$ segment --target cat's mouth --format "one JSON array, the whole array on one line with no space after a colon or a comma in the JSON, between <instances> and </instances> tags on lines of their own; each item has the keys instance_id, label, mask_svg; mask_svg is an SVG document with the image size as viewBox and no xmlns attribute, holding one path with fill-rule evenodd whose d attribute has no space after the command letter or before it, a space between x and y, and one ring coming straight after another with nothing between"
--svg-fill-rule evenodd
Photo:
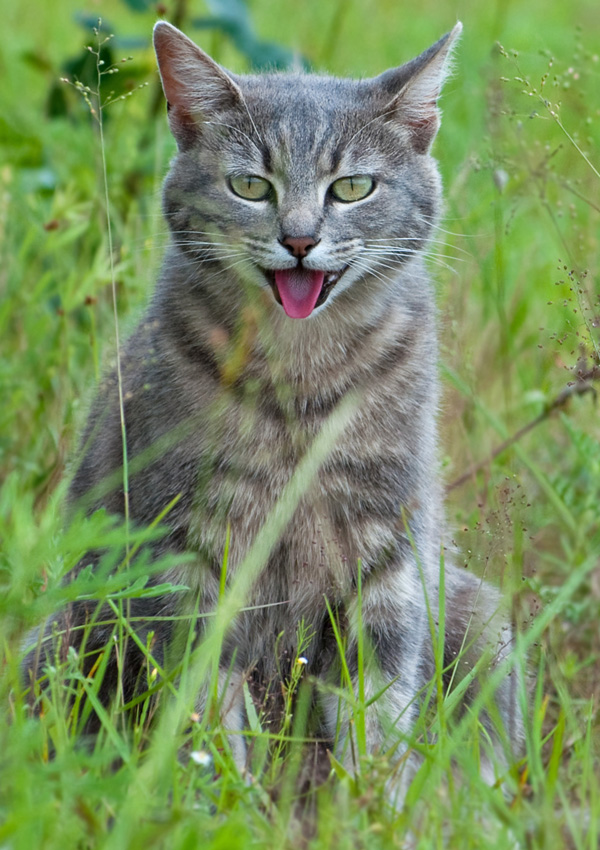
<instances>
[{"instance_id":1,"label":"cat's mouth","mask_svg":"<svg viewBox=\"0 0 600 850\"><path fill-rule=\"evenodd\" d=\"M300 265L295 268L283 270L264 270L273 292L276 301L281 304L286 314L291 318L307 318L315 308L321 306L326 300L331 290L337 283L348 267L348 265L337 271L322 271L306 269Z\"/></svg>"}]
</instances>

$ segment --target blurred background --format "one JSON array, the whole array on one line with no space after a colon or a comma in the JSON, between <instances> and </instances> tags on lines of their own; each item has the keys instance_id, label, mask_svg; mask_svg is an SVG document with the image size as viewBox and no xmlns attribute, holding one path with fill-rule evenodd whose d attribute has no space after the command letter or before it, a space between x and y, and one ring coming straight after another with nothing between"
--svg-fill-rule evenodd
<instances>
[{"instance_id":1,"label":"blurred background","mask_svg":"<svg viewBox=\"0 0 600 850\"><path fill-rule=\"evenodd\" d=\"M595 399L600 348L598 275L600 199L600 17L597 0L452 0L205 0L54 0L4 3L0 51L0 502L0 582L13 617L28 621L31 599L40 593L45 575L58 576L68 560L60 548L61 483L92 388L115 351L107 219L111 220L121 334L135 323L152 288L167 237L160 215L160 185L174 151L150 42L152 25L159 16L176 24L220 62L235 71L294 66L341 75L372 75L414 57L461 19L465 30L442 101L443 125L435 146L446 188L446 214L431 252L431 268L438 285L441 340L443 468L448 487L448 521L460 561L512 591L517 622L550 611L540 639L540 724L567 723L562 756L566 766L585 728L597 730L600 596L600 427ZM101 70L119 71L102 76L99 100L96 57L87 48L100 49ZM108 207L104 189L104 161L108 180ZM26 563L27 579L16 580Z\"/></svg>"}]
</instances>

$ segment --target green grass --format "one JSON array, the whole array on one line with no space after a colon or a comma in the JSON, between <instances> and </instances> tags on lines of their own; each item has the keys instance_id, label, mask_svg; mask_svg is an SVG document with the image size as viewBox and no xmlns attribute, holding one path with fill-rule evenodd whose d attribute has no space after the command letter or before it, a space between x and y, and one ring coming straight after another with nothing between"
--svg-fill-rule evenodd
<instances>
[{"instance_id":1,"label":"green grass","mask_svg":"<svg viewBox=\"0 0 600 850\"><path fill-rule=\"evenodd\" d=\"M64 528L61 505L79 430L99 373L115 359L115 326L101 143L82 96L58 81L91 37L74 20L83 3L62 1L13 5L3 12L0 158L0 848L228 848L246 847L399 848L408 829L419 848L598 848L600 814L598 687L600 680L600 422L591 392L572 392L562 405L553 404L580 371L596 381L600 345L599 260L600 26L596 2L432 2L400 6L392 1L253 0L249 5L259 37L281 43L332 73L373 74L413 56L461 18L466 26L453 77L443 98L444 122L436 147L448 191L440 248L431 264L438 283L445 394L442 413L444 475L449 485L448 516L460 562L506 589L530 652L534 686L526 701L527 749L524 763L504 778L508 796L478 779L478 733L476 716L446 732L452 702L439 700L432 684L432 712L418 725L424 761L403 813L394 813L385 802L386 753L364 758L356 780L338 765L300 810L297 775L304 758L311 676L292 664L287 681L285 741L266 733L260 715L249 712L255 782L239 777L220 729L191 718L191 695L200 680L210 681L225 624L244 600L244 586L224 604L211 635L213 654L184 657L181 677L166 683L149 659L148 687L158 689L160 705L153 726L144 713L134 731L124 728L118 705L106 712L100 736L84 747L80 729L95 692L88 682L75 677L75 709L69 709L59 670L42 718L30 717L17 673L21 642L28 631L75 594L112 595L117 630L126 631L126 597L145 592L132 574L118 570L110 585L86 576L72 586L59 581L89 548L110 543L106 568L120 564L124 532L101 514ZM159 213L160 184L173 148L162 108L155 110L157 79L148 40L155 11L137 12L114 0L100 9L115 31L114 59L131 56L113 86L120 95L148 81L151 85L108 107L104 129L116 296L121 337L134 326L154 283L166 237ZM187 30L233 70L245 71L244 60L218 32ZM266 548L297 493L292 489L260 542ZM366 701L341 690L341 698L352 702L359 728ZM538 417L539 423L511 443L510 438ZM190 4L192 17L206 13L201 4Z\"/></svg>"}]
</instances>

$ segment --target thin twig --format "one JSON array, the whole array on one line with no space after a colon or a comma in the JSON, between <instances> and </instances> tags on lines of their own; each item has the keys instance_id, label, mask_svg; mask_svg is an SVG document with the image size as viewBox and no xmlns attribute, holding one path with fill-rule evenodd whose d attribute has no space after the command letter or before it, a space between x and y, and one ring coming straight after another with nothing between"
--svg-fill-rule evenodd
<instances>
[{"instance_id":1,"label":"thin twig","mask_svg":"<svg viewBox=\"0 0 600 850\"><path fill-rule=\"evenodd\" d=\"M552 401L548 403L540 414L501 443L484 459L472 465L461 475L446 486L446 493L456 489L475 476L477 472L489 465L501 454L517 442L526 434L558 410L564 408L573 396L591 392L596 400L597 392L591 383L600 379L600 365L595 365L590 368L577 374L577 380L567 385Z\"/></svg>"},{"instance_id":2,"label":"thin twig","mask_svg":"<svg viewBox=\"0 0 600 850\"><path fill-rule=\"evenodd\" d=\"M129 486L127 441L124 402L123 382L121 364L121 348L118 316L117 287L114 263L114 247L112 233L109 190L103 117L104 105L102 101L102 72L100 54L102 45L110 39L112 35L100 42L100 18L95 30L97 41L97 50L92 52L96 57L97 79L97 111L95 116L99 130L103 188L107 230L109 261L115 333L117 384L123 460L123 487L124 515L126 535L126 550L129 551Z\"/></svg>"}]
</instances>

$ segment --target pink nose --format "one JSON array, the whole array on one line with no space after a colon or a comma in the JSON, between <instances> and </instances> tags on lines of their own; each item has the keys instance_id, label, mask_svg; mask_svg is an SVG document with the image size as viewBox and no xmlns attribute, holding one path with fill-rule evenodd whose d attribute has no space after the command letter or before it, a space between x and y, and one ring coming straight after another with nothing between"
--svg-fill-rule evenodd
<instances>
[{"instance_id":1,"label":"pink nose","mask_svg":"<svg viewBox=\"0 0 600 850\"><path fill-rule=\"evenodd\" d=\"M294 257L301 258L305 257L312 248L316 245L318 241L309 236L303 237L292 237L286 236L281 240L281 244L285 246Z\"/></svg>"}]
</instances>

